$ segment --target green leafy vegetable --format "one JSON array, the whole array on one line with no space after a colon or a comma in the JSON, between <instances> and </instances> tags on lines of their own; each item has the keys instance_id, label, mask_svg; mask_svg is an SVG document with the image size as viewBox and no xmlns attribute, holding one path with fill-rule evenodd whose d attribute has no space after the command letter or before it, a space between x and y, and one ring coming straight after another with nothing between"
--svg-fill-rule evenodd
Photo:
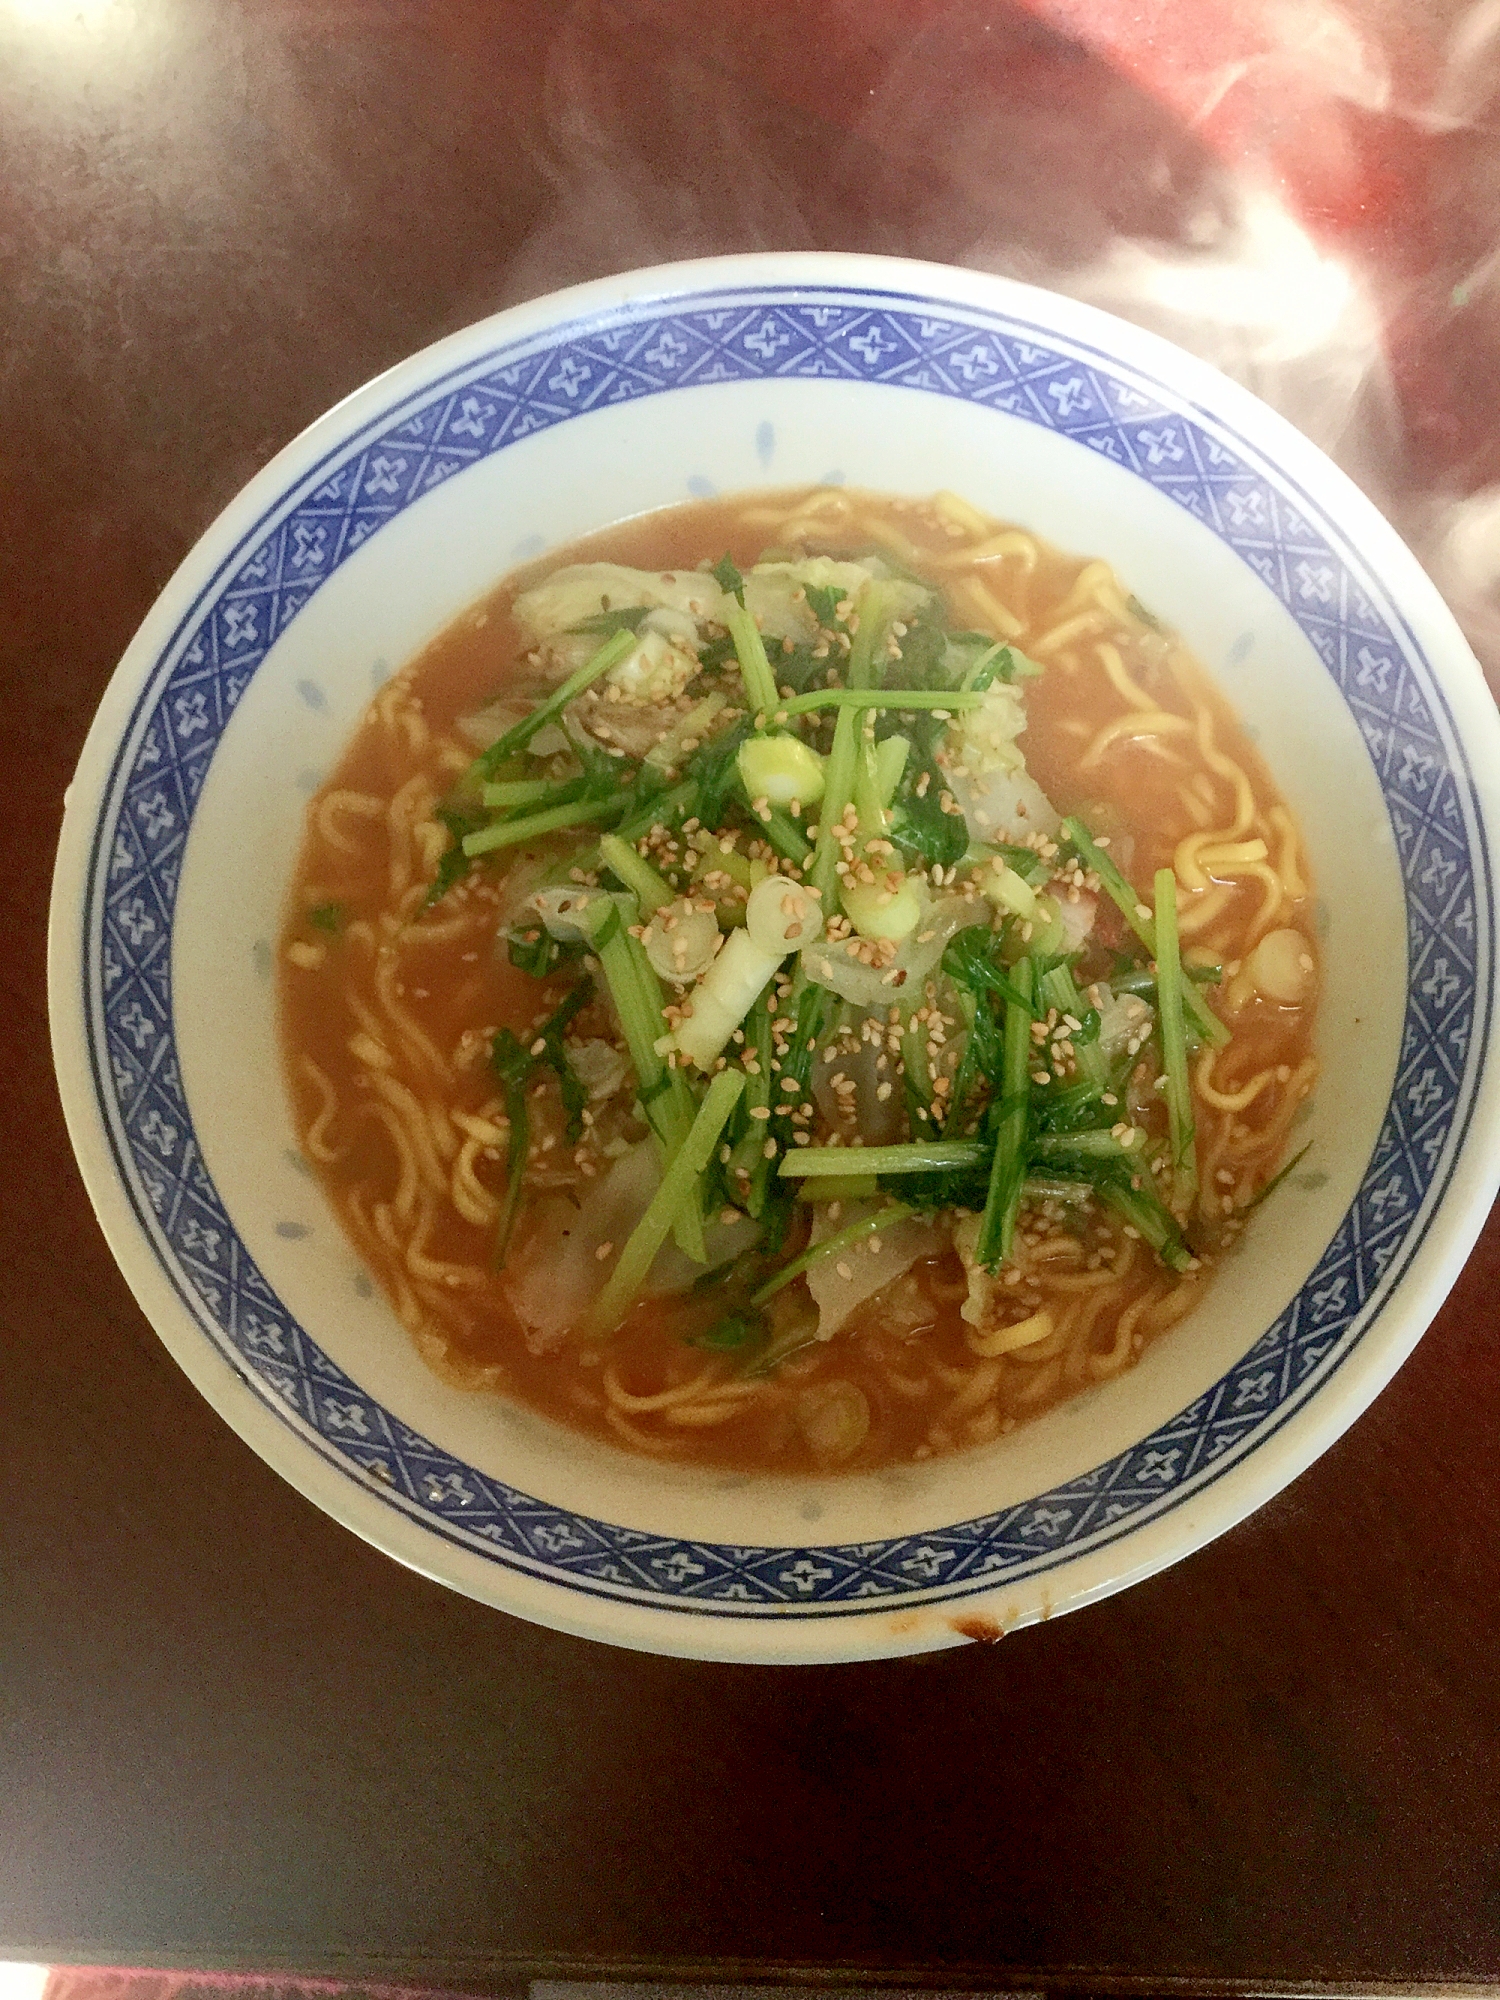
<instances>
[{"instance_id":1,"label":"green leafy vegetable","mask_svg":"<svg viewBox=\"0 0 1500 2000\"><path fill-rule=\"evenodd\" d=\"M743 576L727 552L712 567L711 573L723 591L737 600L742 607L744 603L744 580Z\"/></svg>"},{"instance_id":2,"label":"green leafy vegetable","mask_svg":"<svg viewBox=\"0 0 1500 2000\"><path fill-rule=\"evenodd\" d=\"M1006 999L1001 1088L989 1111L994 1144L986 1202L975 1254L978 1262L992 1271L1011 1254L1026 1165L1025 1151L1032 1056L1032 961L1023 957L1013 971L1018 997Z\"/></svg>"},{"instance_id":3,"label":"green leafy vegetable","mask_svg":"<svg viewBox=\"0 0 1500 2000\"><path fill-rule=\"evenodd\" d=\"M637 606L628 608L606 610L590 616L568 628L573 634L609 637L621 631L638 633L642 623L649 614L649 606Z\"/></svg>"}]
</instances>

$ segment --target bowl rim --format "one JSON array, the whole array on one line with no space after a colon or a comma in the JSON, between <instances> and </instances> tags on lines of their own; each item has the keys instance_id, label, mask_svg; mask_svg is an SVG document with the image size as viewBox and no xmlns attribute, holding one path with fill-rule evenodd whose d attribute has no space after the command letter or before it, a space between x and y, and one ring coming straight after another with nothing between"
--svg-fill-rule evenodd
<instances>
[{"instance_id":1,"label":"bowl rim","mask_svg":"<svg viewBox=\"0 0 1500 2000\"><path fill-rule=\"evenodd\" d=\"M66 796L49 919L49 1005L55 1062L68 1128L89 1195L116 1260L153 1327L204 1397L273 1468L336 1519L407 1565L492 1604L564 1630L658 1652L741 1660L830 1660L883 1656L961 1640L952 1611L966 1624L991 1614L1000 1629L1094 1600L1167 1565L1225 1531L1299 1474L1362 1412L1415 1345L1462 1267L1500 1181L1500 1099L1493 1015L1485 1020L1463 1131L1442 1192L1390 1296L1340 1360L1337 1393L1313 1392L1215 1480L1175 1507L1020 1580L916 1605L843 1603L786 1615L733 1616L600 1594L491 1563L391 1505L290 1426L205 1334L200 1314L159 1264L117 1169L91 1069L82 926L96 822L123 739L171 640L205 604L278 504L359 440L386 432L406 407L500 350L659 307L684 311L705 293L833 292L991 314L1023 322L1172 388L1173 403L1233 429L1298 487L1312 487L1316 511L1380 576L1395 616L1430 669L1462 754L1480 840L1500 818L1500 728L1478 666L1432 583L1370 501L1299 432L1236 383L1158 336L1066 297L982 273L900 259L840 253L770 252L670 264L597 280L509 308L428 346L353 391L301 432L240 490L188 552L131 641L100 703Z\"/></svg>"}]
</instances>

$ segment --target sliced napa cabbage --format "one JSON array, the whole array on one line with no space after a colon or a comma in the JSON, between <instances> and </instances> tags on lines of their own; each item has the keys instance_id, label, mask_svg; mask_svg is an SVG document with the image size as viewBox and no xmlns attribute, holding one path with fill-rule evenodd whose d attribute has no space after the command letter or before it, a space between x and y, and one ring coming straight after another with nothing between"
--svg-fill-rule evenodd
<instances>
[{"instance_id":1,"label":"sliced napa cabbage","mask_svg":"<svg viewBox=\"0 0 1500 2000\"><path fill-rule=\"evenodd\" d=\"M877 558L862 563L817 556L791 562L764 562L744 575L744 601L767 641L791 640L795 645L810 642L818 631L818 620L806 598L808 590L837 590L841 599L855 600L866 583L889 577L887 566ZM892 618L905 619L916 615L931 602L932 594L925 586L908 579L892 580L888 601Z\"/></svg>"},{"instance_id":2,"label":"sliced napa cabbage","mask_svg":"<svg viewBox=\"0 0 1500 2000\"><path fill-rule=\"evenodd\" d=\"M901 1276L920 1258L936 1254L943 1242L931 1219L912 1216L870 1236L842 1252L834 1252L816 1261L807 1269L807 1285L819 1311L818 1340L831 1340L862 1304ZM815 1244L878 1212L887 1205L881 1201L839 1203L837 1216L830 1216L831 1203L818 1205L811 1238ZM857 1161L857 1150L851 1150L851 1164Z\"/></svg>"},{"instance_id":3,"label":"sliced napa cabbage","mask_svg":"<svg viewBox=\"0 0 1500 2000\"><path fill-rule=\"evenodd\" d=\"M552 1196L537 1204L534 1223L523 1244L510 1255L505 1272L506 1297L521 1324L528 1349L535 1354L552 1353L582 1322L615 1258L645 1212L661 1178L660 1160L654 1141L646 1140L628 1148L578 1202ZM704 1271L728 1261L754 1242L760 1226L738 1215L733 1223L713 1222L705 1227L708 1266L688 1260L669 1240L657 1257L644 1290L655 1296L687 1290Z\"/></svg>"},{"instance_id":4,"label":"sliced napa cabbage","mask_svg":"<svg viewBox=\"0 0 1500 2000\"><path fill-rule=\"evenodd\" d=\"M976 838L983 840L1011 838L1033 832L1053 835L1062 819L1028 771L1017 739L1026 727L1026 708L1020 687L999 681L986 689L979 707L960 713L947 728L940 762L947 784Z\"/></svg>"},{"instance_id":5,"label":"sliced napa cabbage","mask_svg":"<svg viewBox=\"0 0 1500 2000\"><path fill-rule=\"evenodd\" d=\"M1107 981L1100 981L1089 991L1098 995L1097 1005L1100 1018L1098 1045L1101 1053L1112 1062L1122 1054L1132 1040L1139 1042L1149 1035L1154 1023L1154 1010L1146 1001L1134 994L1115 994Z\"/></svg>"},{"instance_id":6,"label":"sliced napa cabbage","mask_svg":"<svg viewBox=\"0 0 1500 2000\"><path fill-rule=\"evenodd\" d=\"M932 897L920 883L916 891L925 900L922 917L888 962L871 966L848 948L862 941L821 939L802 951L801 962L808 977L842 997L864 1007L875 1008L910 1002L921 990L922 982L936 968L949 941L960 930L978 924L989 924L994 913L984 897L971 893Z\"/></svg>"},{"instance_id":7,"label":"sliced napa cabbage","mask_svg":"<svg viewBox=\"0 0 1500 2000\"><path fill-rule=\"evenodd\" d=\"M1024 758L1015 741L1026 728L1026 711L1021 689L1007 682L996 681L984 690L980 704L957 715L946 732L948 745L956 760L976 776L1024 768Z\"/></svg>"},{"instance_id":8,"label":"sliced napa cabbage","mask_svg":"<svg viewBox=\"0 0 1500 2000\"><path fill-rule=\"evenodd\" d=\"M850 1025L859 1041L853 1053L838 1053L830 1063L819 1052L811 1073L814 1099L827 1126L845 1139L857 1133L868 1146L894 1143L905 1136L905 1101L896 1059L887 1052L887 1018L884 1011L871 1011ZM876 1027L866 1039L865 1022L874 1020ZM835 1089L835 1079L846 1079L845 1086Z\"/></svg>"},{"instance_id":9,"label":"sliced napa cabbage","mask_svg":"<svg viewBox=\"0 0 1500 2000\"><path fill-rule=\"evenodd\" d=\"M976 777L963 768L945 768L943 779L965 817L972 836L979 841L1024 840L1025 834L1037 832L1052 837L1061 826L1061 816L1023 764L1009 770L998 769Z\"/></svg>"},{"instance_id":10,"label":"sliced napa cabbage","mask_svg":"<svg viewBox=\"0 0 1500 2000\"><path fill-rule=\"evenodd\" d=\"M608 611L625 611L636 608L665 609L686 615L698 630L707 622L723 623L724 595L713 575L695 570L668 572L641 570L610 563L591 563L563 567L517 597L512 610L517 623L533 643L544 643L569 633L571 629Z\"/></svg>"}]
</instances>

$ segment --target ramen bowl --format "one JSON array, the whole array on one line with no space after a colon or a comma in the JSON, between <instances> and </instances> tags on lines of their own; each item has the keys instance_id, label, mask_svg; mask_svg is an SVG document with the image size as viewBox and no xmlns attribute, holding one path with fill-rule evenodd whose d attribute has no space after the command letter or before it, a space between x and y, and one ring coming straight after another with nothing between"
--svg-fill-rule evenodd
<instances>
[{"instance_id":1,"label":"ramen bowl","mask_svg":"<svg viewBox=\"0 0 1500 2000\"><path fill-rule=\"evenodd\" d=\"M1500 729L1479 671L1432 585L1372 505L1297 432L1228 380L1152 336L1070 300L978 274L872 257L765 255L679 265L603 281L511 310L437 344L357 392L291 444L233 502L183 563L119 665L88 738L68 800L51 913L51 1006L57 1070L76 1152L101 1225L146 1315L212 1407L309 1500L400 1561L502 1610L601 1640L674 1654L777 1663L873 1657L990 1636L1109 1593L1200 1547L1295 1477L1360 1413L1419 1339L1474 1240L1498 1178L1492 870ZM968 1454L830 1478L752 1477L639 1459L431 1374L361 1264L298 1149L278 1054L273 951L307 806L381 682L510 568L614 520L699 495L842 481L895 494L948 488L1078 554L1103 556L1181 635L1233 702L1301 823L1322 897L1321 1081L1295 1137L1308 1151L1201 1305L1125 1374Z\"/></svg>"}]
</instances>

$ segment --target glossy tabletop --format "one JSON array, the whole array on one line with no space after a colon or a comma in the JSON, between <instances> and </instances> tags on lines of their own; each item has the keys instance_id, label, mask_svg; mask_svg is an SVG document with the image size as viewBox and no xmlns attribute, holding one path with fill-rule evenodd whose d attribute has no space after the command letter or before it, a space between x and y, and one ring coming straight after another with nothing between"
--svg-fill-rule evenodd
<instances>
[{"instance_id":1,"label":"glossy tabletop","mask_svg":"<svg viewBox=\"0 0 1500 2000\"><path fill-rule=\"evenodd\" d=\"M996 0L724 0L429 0L0 0L0 922L0 1813L0 1958L367 1971L492 1988L533 1976L864 1975L991 1985L1468 1979L1500 1975L1500 1534L1500 1227L1493 1220L1431 1334L1365 1419L1290 1490L1208 1551L1116 1599L1001 1642L892 1665L773 1672L633 1657L524 1626L449 1594L364 1547L280 1483L197 1398L146 1325L109 1259L72 1164L49 1070L42 931L62 794L93 709L133 629L199 531L282 441L360 381L447 331L555 284L673 256L765 246L873 249L977 264L1061 285L1147 320L1236 370L1341 456L1417 543L1495 668L1500 329L1487 275L1500 150L1489 136L1484 22L1351 15L1310 97L1308 57L1202 46L1225 23L1162 5L1134 42L1127 10L1094 9L1091 48ZM1234 66L1269 83L1259 100L1212 92Z\"/></svg>"}]
</instances>

